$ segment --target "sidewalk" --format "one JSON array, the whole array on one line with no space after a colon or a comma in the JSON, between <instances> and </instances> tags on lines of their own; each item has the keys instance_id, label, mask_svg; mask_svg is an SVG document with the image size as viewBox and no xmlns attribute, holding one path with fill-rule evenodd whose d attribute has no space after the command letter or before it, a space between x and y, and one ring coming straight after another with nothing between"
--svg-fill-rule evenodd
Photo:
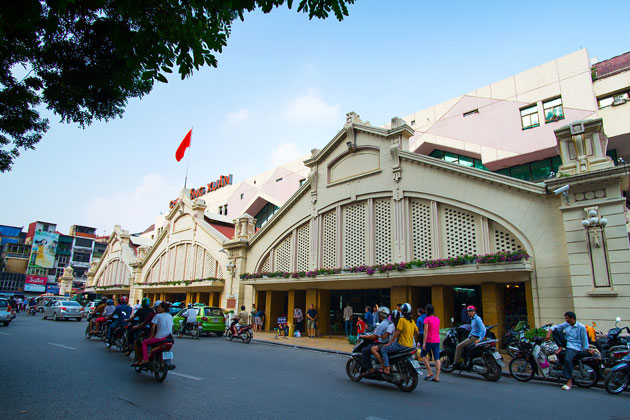
<instances>
[{"instance_id":1,"label":"sidewalk","mask_svg":"<svg viewBox=\"0 0 630 420\"><path fill-rule=\"evenodd\" d=\"M344 354L351 352L354 346L350 344L345 336L329 336L313 338L308 338L306 335L299 338L295 337L276 337L275 332L254 332L254 341L266 342L267 343L294 347L311 349Z\"/></svg>"}]
</instances>

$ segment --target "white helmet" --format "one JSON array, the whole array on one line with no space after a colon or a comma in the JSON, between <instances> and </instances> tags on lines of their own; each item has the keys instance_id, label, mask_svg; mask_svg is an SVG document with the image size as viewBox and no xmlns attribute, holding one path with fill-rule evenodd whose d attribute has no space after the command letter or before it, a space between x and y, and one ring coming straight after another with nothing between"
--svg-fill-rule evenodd
<instances>
[{"instance_id":1,"label":"white helmet","mask_svg":"<svg viewBox=\"0 0 630 420\"><path fill-rule=\"evenodd\" d=\"M387 318L389 317L391 312L390 311L388 307L383 306L382 308L381 306L378 312L378 315L383 316L383 318Z\"/></svg>"},{"instance_id":2,"label":"white helmet","mask_svg":"<svg viewBox=\"0 0 630 420\"><path fill-rule=\"evenodd\" d=\"M401 307L401 312L403 316L410 314L411 314L412 310L412 308L410 304L408 303L404 303Z\"/></svg>"}]
</instances>

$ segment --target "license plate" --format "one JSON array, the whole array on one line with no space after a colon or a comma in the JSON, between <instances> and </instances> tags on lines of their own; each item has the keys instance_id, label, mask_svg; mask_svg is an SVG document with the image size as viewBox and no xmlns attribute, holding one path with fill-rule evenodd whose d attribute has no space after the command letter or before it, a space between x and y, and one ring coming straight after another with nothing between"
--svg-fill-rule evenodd
<instances>
[{"instance_id":1,"label":"license plate","mask_svg":"<svg viewBox=\"0 0 630 420\"><path fill-rule=\"evenodd\" d=\"M493 352L493 355L495 359L500 360L502 359L502 355L501 357L500 353L496 352Z\"/></svg>"},{"instance_id":2,"label":"license plate","mask_svg":"<svg viewBox=\"0 0 630 420\"><path fill-rule=\"evenodd\" d=\"M213 318L212 321L214 323L222 323L223 321L222 319L218 318Z\"/></svg>"},{"instance_id":3,"label":"license plate","mask_svg":"<svg viewBox=\"0 0 630 420\"><path fill-rule=\"evenodd\" d=\"M417 360L413 360L412 358L411 363L412 365L416 370L420 369L420 364Z\"/></svg>"},{"instance_id":4,"label":"license plate","mask_svg":"<svg viewBox=\"0 0 630 420\"><path fill-rule=\"evenodd\" d=\"M167 351L163 352L162 353L163 360L172 360L173 358L173 352Z\"/></svg>"}]
</instances>

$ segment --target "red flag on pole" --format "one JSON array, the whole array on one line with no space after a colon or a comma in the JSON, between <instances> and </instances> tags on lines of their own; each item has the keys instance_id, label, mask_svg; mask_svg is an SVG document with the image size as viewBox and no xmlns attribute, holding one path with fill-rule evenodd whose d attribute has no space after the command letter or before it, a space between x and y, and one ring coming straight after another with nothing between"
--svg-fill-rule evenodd
<instances>
[{"instance_id":1,"label":"red flag on pole","mask_svg":"<svg viewBox=\"0 0 630 420\"><path fill-rule=\"evenodd\" d=\"M192 128L186 135L180 144L176 151L175 156L176 159L179 163L184 156L186 150L190 145L192 130Z\"/></svg>"}]
</instances>

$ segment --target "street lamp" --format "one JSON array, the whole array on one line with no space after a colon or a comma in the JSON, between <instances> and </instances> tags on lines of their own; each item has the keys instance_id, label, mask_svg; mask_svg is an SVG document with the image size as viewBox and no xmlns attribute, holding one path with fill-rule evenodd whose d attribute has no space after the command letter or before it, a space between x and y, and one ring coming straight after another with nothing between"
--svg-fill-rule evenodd
<instances>
[{"instance_id":1,"label":"street lamp","mask_svg":"<svg viewBox=\"0 0 630 420\"><path fill-rule=\"evenodd\" d=\"M230 274L230 292L229 297L232 298L234 297L233 290L234 277L236 266L235 264L231 259L226 266L227 269Z\"/></svg>"},{"instance_id":2,"label":"street lamp","mask_svg":"<svg viewBox=\"0 0 630 420\"><path fill-rule=\"evenodd\" d=\"M603 233L603 231L608 223L607 219L603 217L599 217L597 210L592 209L588 213L588 217L581 221L582 226L593 240L594 245L596 248L600 248L599 237L599 232Z\"/></svg>"}]
</instances>

